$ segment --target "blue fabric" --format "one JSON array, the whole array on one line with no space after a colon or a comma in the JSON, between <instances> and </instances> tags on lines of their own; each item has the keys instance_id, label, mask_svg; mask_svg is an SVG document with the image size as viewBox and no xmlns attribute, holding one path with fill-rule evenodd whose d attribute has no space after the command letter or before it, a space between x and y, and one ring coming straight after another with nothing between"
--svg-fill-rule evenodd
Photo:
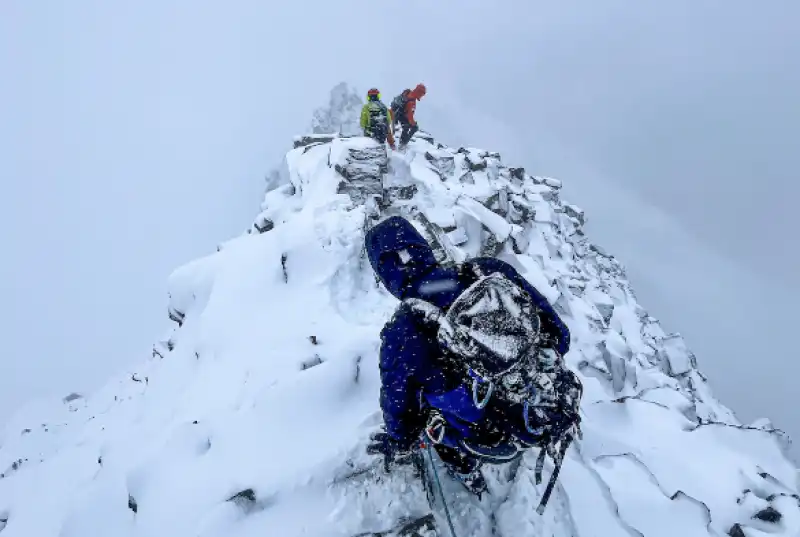
<instances>
[{"instance_id":1,"label":"blue fabric","mask_svg":"<svg viewBox=\"0 0 800 537\"><path fill-rule=\"evenodd\" d=\"M433 327L427 325L407 306L401 305L381 332L380 369L382 383L380 401L387 433L400 444L410 446L418 437L424 424L423 404L440 409L449 423L453 425L467 438L470 433L470 425L485 419L487 411L475 408L468 388L452 384L435 360L442 355ZM408 221L400 217L391 217L372 228L365 237L367 255L374 270L386 288L398 299L421 298L445 310L474 280L463 277L456 268L442 267L436 263L432 249ZM489 272L501 272L528 291L542 312L542 327L557 351L563 355L569 350L570 332L545 298L510 265L495 258L478 258L471 261ZM405 249L411 259L404 264L399 252Z\"/></svg>"}]
</instances>

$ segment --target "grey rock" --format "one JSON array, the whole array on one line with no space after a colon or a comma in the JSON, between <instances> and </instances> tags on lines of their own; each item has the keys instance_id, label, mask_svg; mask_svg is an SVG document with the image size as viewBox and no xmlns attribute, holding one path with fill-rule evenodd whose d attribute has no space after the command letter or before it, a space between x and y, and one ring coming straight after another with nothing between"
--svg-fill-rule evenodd
<instances>
[{"instance_id":1,"label":"grey rock","mask_svg":"<svg viewBox=\"0 0 800 537\"><path fill-rule=\"evenodd\" d=\"M467 166L470 171L481 171L487 169L487 163L485 159L481 158L476 158L470 154L467 154L465 160Z\"/></svg>"},{"instance_id":2,"label":"grey rock","mask_svg":"<svg viewBox=\"0 0 800 537\"><path fill-rule=\"evenodd\" d=\"M565 214L571 217L576 219L581 225L585 225L585 214L583 210L574 205L570 204L564 204L563 206Z\"/></svg>"},{"instance_id":3,"label":"grey rock","mask_svg":"<svg viewBox=\"0 0 800 537\"><path fill-rule=\"evenodd\" d=\"M781 521L783 515L772 506L768 506L755 514L753 518L769 523L776 524Z\"/></svg>"},{"instance_id":4,"label":"grey rock","mask_svg":"<svg viewBox=\"0 0 800 537\"><path fill-rule=\"evenodd\" d=\"M430 162L434 169L443 181L454 173L455 169L455 161L454 157L449 155L445 156L433 156L430 152L426 152L425 157L428 162Z\"/></svg>"},{"instance_id":5,"label":"grey rock","mask_svg":"<svg viewBox=\"0 0 800 537\"><path fill-rule=\"evenodd\" d=\"M260 233L264 233L273 229L275 224L269 219L264 217L260 217L254 222L253 227Z\"/></svg>"},{"instance_id":6,"label":"grey rock","mask_svg":"<svg viewBox=\"0 0 800 537\"><path fill-rule=\"evenodd\" d=\"M314 145L322 143L326 143L330 142L337 137L333 135L306 135L304 136L297 137L294 139L293 146L294 148L305 147L313 144Z\"/></svg>"}]
</instances>

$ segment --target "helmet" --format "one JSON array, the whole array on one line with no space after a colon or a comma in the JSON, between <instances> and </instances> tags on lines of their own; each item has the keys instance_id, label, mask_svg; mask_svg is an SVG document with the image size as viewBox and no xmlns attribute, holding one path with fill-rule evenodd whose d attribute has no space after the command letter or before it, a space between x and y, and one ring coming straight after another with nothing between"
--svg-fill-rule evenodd
<instances>
[{"instance_id":1,"label":"helmet","mask_svg":"<svg viewBox=\"0 0 800 537\"><path fill-rule=\"evenodd\" d=\"M378 101L381 97L379 90L375 88L371 88L367 93L368 99L372 100L373 99L378 99Z\"/></svg>"},{"instance_id":2,"label":"helmet","mask_svg":"<svg viewBox=\"0 0 800 537\"><path fill-rule=\"evenodd\" d=\"M419 95L421 97L425 95L427 90L425 85L421 83L419 83L415 88L415 93Z\"/></svg>"}]
</instances>

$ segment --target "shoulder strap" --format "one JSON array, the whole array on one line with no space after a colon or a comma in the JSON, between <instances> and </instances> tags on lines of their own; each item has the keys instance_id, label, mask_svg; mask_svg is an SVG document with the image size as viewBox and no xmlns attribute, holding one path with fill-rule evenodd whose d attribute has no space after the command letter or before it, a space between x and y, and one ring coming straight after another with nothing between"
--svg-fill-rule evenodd
<instances>
[{"instance_id":1,"label":"shoulder strap","mask_svg":"<svg viewBox=\"0 0 800 537\"><path fill-rule=\"evenodd\" d=\"M473 261L468 260L461 263L458 267L461 276L473 280L473 283L479 279L487 275L487 271L486 271L477 263Z\"/></svg>"},{"instance_id":2,"label":"shoulder strap","mask_svg":"<svg viewBox=\"0 0 800 537\"><path fill-rule=\"evenodd\" d=\"M428 323L439 325L444 318L444 312L439 308L433 304L418 298L408 298L403 301L403 304L408 306L413 312L418 314Z\"/></svg>"}]
</instances>

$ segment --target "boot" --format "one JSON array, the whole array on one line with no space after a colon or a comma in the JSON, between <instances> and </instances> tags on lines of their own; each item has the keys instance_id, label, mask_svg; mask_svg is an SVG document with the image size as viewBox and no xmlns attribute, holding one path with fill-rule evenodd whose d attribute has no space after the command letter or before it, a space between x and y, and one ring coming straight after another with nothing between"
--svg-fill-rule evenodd
<instances>
[{"instance_id":1,"label":"boot","mask_svg":"<svg viewBox=\"0 0 800 537\"><path fill-rule=\"evenodd\" d=\"M477 496L480 501L482 495L488 491L488 486L479 468L467 473L462 473L447 464L447 471L449 475L461 483L467 490L469 492Z\"/></svg>"}]
</instances>

